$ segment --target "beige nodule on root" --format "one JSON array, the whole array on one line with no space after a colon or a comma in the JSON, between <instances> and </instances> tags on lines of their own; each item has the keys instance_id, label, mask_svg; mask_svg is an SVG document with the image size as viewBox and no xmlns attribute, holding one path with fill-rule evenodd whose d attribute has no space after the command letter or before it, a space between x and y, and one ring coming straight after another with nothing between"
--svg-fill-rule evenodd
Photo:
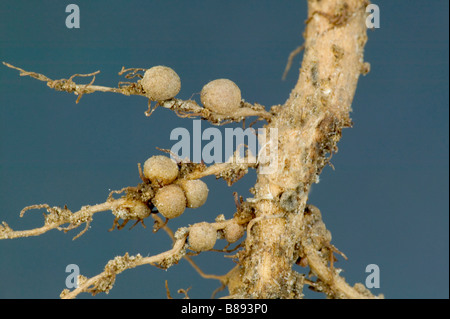
<instances>
[{"instance_id":1,"label":"beige nodule on root","mask_svg":"<svg viewBox=\"0 0 450 319\"><path fill-rule=\"evenodd\" d=\"M172 184L163 187L157 191L155 196L152 201L155 206L162 216L169 219L175 218L181 215L184 211L186 207L186 198L184 192L179 185Z\"/></svg>"},{"instance_id":2,"label":"beige nodule on root","mask_svg":"<svg viewBox=\"0 0 450 319\"><path fill-rule=\"evenodd\" d=\"M140 201L136 200L130 200L126 199L128 200L124 200L122 204L112 209L113 215L124 220L134 219L141 220L148 217L153 211L144 203Z\"/></svg>"},{"instance_id":3,"label":"beige nodule on root","mask_svg":"<svg viewBox=\"0 0 450 319\"><path fill-rule=\"evenodd\" d=\"M132 219L143 219L147 217L151 214L151 209L144 203L140 201L134 200L124 204L124 206L128 206L129 214L129 218Z\"/></svg>"},{"instance_id":4,"label":"beige nodule on root","mask_svg":"<svg viewBox=\"0 0 450 319\"><path fill-rule=\"evenodd\" d=\"M170 99L176 96L179 92L181 87L181 83L180 79L178 75L174 70L169 67L163 66L156 66L149 69L145 72L143 77L140 81L141 85L144 90L146 95L150 100L155 101L161 101Z\"/></svg>"},{"instance_id":5,"label":"beige nodule on root","mask_svg":"<svg viewBox=\"0 0 450 319\"><path fill-rule=\"evenodd\" d=\"M233 112L240 108L241 98L241 92L239 88L233 81L226 79L218 79L210 82L204 86L201 92L201 101L205 108L217 113L227 115L232 115Z\"/></svg>"},{"instance_id":6,"label":"beige nodule on root","mask_svg":"<svg viewBox=\"0 0 450 319\"><path fill-rule=\"evenodd\" d=\"M185 193L187 202L187 207L192 208L197 208L203 205L206 201L208 196L209 190L207 186L203 181L199 180L191 180L179 179L176 183L181 186Z\"/></svg>"},{"instance_id":7,"label":"beige nodule on root","mask_svg":"<svg viewBox=\"0 0 450 319\"><path fill-rule=\"evenodd\" d=\"M160 155L156 155L149 158L144 164L144 176L149 179L152 183L157 184L161 184L165 185L169 184L175 180L178 176L179 169L177 163L173 160L168 157Z\"/></svg>"},{"instance_id":8,"label":"beige nodule on root","mask_svg":"<svg viewBox=\"0 0 450 319\"><path fill-rule=\"evenodd\" d=\"M190 227L189 234L189 244L191 249L198 252L203 251L209 250L213 248L216 242L217 238L217 231L213 226L206 222L201 222L194 225Z\"/></svg>"},{"instance_id":9,"label":"beige nodule on root","mask_svg":"<svg viewBox=\"0 0 450 319\"><path fill-rule=\"evenodd\" d=\"M226 240L230 243L233 243L240 239L244 234L245 230L243 226L234 222L227 225L224 230L224 236Z\"/></svg>"}]
</instances>

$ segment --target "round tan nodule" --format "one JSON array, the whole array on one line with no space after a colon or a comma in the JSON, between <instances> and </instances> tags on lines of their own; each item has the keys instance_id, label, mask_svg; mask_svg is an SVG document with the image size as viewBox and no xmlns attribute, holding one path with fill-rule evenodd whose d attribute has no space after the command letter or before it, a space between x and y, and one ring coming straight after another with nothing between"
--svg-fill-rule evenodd
<instances>
[{"instance_id":1,"label":"round tan nodule","mask_svg":"<svg viewBox=\"0 0 450 319\"><path fill-rule=\"evenodd\" d=\"M233 243L240 239L244 234L244 227L236 223L232 222L225 227L224 232L224 236L226 240L230 243Z\"/></svg>"},{"instance_id":2,"label":"round tan nodule","mask_svg":"<svg viewBox=\"0 0 450 319\"><path fill-rule=\"evenodd\" d=\"M148 178L152 183L157 184L161 184L165 185L169 184L175 180L178 176L179 169L177 163L173 160L168 157L160 155L156 155L149 158L144 164L143 170L144 176Z\"/></svg>"},{"instance_id":3,"label":"round tan nodule","mask_svg":"<svg viewBox=\"0 0 450 319\"><path fill-rule=\"evenodd\" d=\"M206 222L201 222L194 225L190 227L189 234L189 244L191 249L198 252L212 249L214 246L217 238L217 234L216 230L213 226Z\"/></svg>"},{"instance_id":4,"label":"round tan nodule","mask_svg":"<svg viewBox=\"0 0 450 319\"><path fill-rule=\"evenodd\" d=\"M200 98L202 103L204 107L214 112L226 115L233 115L233 112L237 110L240 106L241 100L241 92L239 88L233 81L226 79L217 79L206 84L202 89Z\"/></svg>"},{"instance_id":5,"label":"round tan nodule","mask_svg":"<svg viewBox=\"0 0 450 319\"><path fill-rule=\"evenodd\" d=\"M199 180L186 180L182 179L175 182L181 186L185 193L187 201L187 207L192 208L197 208L203 205L206 201L208 196L209 190L207 186L203 181Z\"/></svg>"},{"instance_id":6,"label":"round tan nodule","mask_svg":"<svg viewBox=\"0 0 450 319\"><path fill-rule=\"evenodd\" d=\"M143 77L140 81L141 85L144 90L146 95L150 100L154 101L158 101L167 100L172 98L176 96L179 92L181 87L181 83L180 79L178 75L174 70L169 67L163 66L156 66L149 69L145 72Z\"/></svg>"},{"instance_id":7,"label":"round tan nodule","mask_svg":"<svg viewBox=\"0 0 450 319\"><path fill-rule=\"evenodd\" d=\"M172 185L165 186L158 190L155 196L152 201L155 206L161 215L169 219L175 218L181 215L184 211L186 207L186 200L184 192L180 186L172 184Z\"/></svg>"},{"instance_id":8,"label":"round tan nodule","mask_svg":"<svg viewBox=\"0 0 450 319\"><path fill-rule=\"evenodd\" d=\"M137 200L130 200L125 200L125 202L114 209L112 211L115 216L124 220L132 219L141 220L147 217L151 214L151 209L147 205L147 204Z\"/></svg>"},{"instance_id":9,"label":"round tan nodule","mask_svg":"<svg viewBox=\"0 0 450 319\"><path fill-rule=\"evenodd\" d=\"M144 203L140 201L133 201L133 205L129 208L130 212L130 216L135 218L136 219L143 219L147 217L151 214L151 209Z\"/></svg>"}]
</instances>

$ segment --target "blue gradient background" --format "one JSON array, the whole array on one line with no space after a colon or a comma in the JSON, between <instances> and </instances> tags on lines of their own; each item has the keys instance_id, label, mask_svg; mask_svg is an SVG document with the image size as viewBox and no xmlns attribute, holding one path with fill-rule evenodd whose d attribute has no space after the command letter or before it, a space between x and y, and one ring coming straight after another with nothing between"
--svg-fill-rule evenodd
<instances>
[{"instance_id":1,"label":"blue gradient background","mask_svg":"<svg viewBox=\"0 0 450 319\"><path fill-rule=\"evenodd\" d=\"M449 298L448 114L449 110L448 61L448 1L380 1L381 28L370 32L365 57L373 70L360 79L353 105L354 128L344 130L338 153L333 158L334 171L328 167L321 176L321 182L313 187L309 201L320 208L325 222L333 235L333 243L349 257L348 261L338 260L349 283L365 282L365 266L374 263L381 268L381 288L371 290L391 298ZM204 84L213 79L225 77L234 80L240 87L246 100L269 106L285 102L297 79L300 57L296 58L286 81L280 80L289 52L302 43L303 22L306 18L306 1L76 1L81 11L81 29L66 29L65 24L67 1L5 1L0 1L0 59L29 70L42 73L54 79L101 70L95 83L114 87L122 79L116 73L123 67L148 67L160 64L172 66L182 78L182 89L178 97L186 99L199 92ZM192 128L191 120L180 119L168 110L159 108L150 118L143 116L147 106L144 98L99 93L84 96L78 105L74 95L52 91L45 84L30 78L19 77L17 71L0 66L0 221L6 221L13 229L28 229L42 225L42 212L32 211L19 219L19 212L24 206L41 203L61 206L67 204L74 212L84 205L103 202L110 190L138 184L137 164L160 152L154 147L169 148L175 143L168 138L174 127ZM107 261L126 252L148 256L171 248L170 239L162 232L153 235L150 227L108 232L114 216L107 212L96 214L90 230L77 240L71 241L77 230L65 234L55 230L38 237L0 241L0 298L57 298L65 285L65 266L73 263L79 265L82 274L91 277L101 272ZM184 260L166 271L146 265L120 274L112 291L94 298L165 298L164 279L168 280L173 296L179 288L192 287L189 293L192 298L209 298L218 281L202 279ZM235 210L232 191L247 197L256 175L252 173L231 187L211 177L205 179L210 189L210 196L203 208L186 211L184 215L170 222L173 229L200 221L212 221L221 213L230 218ZM222 274L232 267L232 261L219 253L209 252L194 258L206 273ZM318 294L306 291L308 298L322 298ZM80 298L92 298L87 293Z\"/></svg>"}]
</instances>

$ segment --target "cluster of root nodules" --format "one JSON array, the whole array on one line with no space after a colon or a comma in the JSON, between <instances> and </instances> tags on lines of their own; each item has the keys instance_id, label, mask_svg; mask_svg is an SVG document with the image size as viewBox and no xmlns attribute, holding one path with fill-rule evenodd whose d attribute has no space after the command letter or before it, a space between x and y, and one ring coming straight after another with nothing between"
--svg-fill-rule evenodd
<instances>
[{"instance_id":1,"label":"cluster of root nodules","mask_svg":"<svg viewBox=\"0 0 450 319\"><path fill-rule=\"evenodd\" d=\"M144 165L144 172L139 163L138 168L142 182L135 186L126 187L120 190L111 191L106 201L100 204L83 206L80 210L73 212L66 207L52 207L47 204L42 204L27 206L19 213L22 218L25 212L32 210L38 210L45 209L43 226L35 229L14 231L5 221L0 224L0 239L9 239L22 237L37 236L53 229L61 230L67 232L84 224L85 228L72 239L78 238L88 230L94 214L98 212L110 210L115 217L110 231L123 228L131 221L135 221L130 229L140 223L145 227L144 220L151 215L160 213L166 219L163 223L161 218L156 218L153 230L155 232L165 225L169 219L180 216L184 211L186 207L197 208L205 203L208 193L208 189L205 183L198 179L186 179L189 173L205 170L205 164L187 163L177 163L168 157L164 156L153 156L146 161L154 166ZM171 167L164 167L169 163Z\"/></svg>"}]
</instances>

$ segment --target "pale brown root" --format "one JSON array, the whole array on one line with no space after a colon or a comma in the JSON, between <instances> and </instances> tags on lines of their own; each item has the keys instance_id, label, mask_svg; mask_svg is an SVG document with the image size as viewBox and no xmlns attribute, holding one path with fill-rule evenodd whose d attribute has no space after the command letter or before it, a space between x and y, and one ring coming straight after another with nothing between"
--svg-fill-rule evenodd
<instances>
[{"instance_id":1,"label":"pale brown root","mask_svg":"<svg viewBox=\"0 0 450 319\"><path fill-rule=\"evenodd\" d=\"M86 292L92 293L94 295L100 292L108 292L112 287L115 281L115 277L123 271L143 265L153 265L157 264L165 268L167 268L178 262L185 254L184 249L187 233L179 237L175 242L172 249L154 256L148 257L143 257L139 255L130 257L127 253L121 257L117 257L109 262L102 273L84 281L76 288L72 291L64 290L61 294L61 299L73 299L81 293Z\"/></svg>"},{"instance_id":2,"label":"pale brown root","mask_svg":"<svg viewBox=\"0 0 450 319\"><path fill-rule=\"evenodd\" d=\"M118 88L94 85L95 77L100 71L87 74L74 74L68 79L63 79L53 80L42 74L26 71L3 61L4 66L20 71L20 76L29 76L41 81L47 82L47 86L58 91L65 91L69 93L73 93L78 96L76 102L77 104L84 94L90 94L96 92L106 92L117 93L125 95L138 95L146 97L145 92L139 82L119 82ZM160 106L174 110L177 115L181 117L194 117L199 116L209 121L214 124L224 124L234 122L239 122L248 117L257 117L264 120L270 121L272 114L266 111L263 106L257 103L251 104L244 101L241 102L242 107L232 114L225 115L214 113L198 105L195 101L191 100L184 101L175 98L164 101L157 101L157 104L152 108L150 99L148 102L148 110L144 113L148 118L153 113L158 106ZM125 69L123 66L119 75L129 72L125 77L129 79L137 78L142 78L142 74L136 73L145 69L137 68L133 68ZM72 80L76 77L92 77L91 83L85 84L77 84Z\"/></svg>"},{"instance_id":3,"label":"pale brown root","mask_svg":"<svg viewBox=\"0 0 450 319\"><path fill-rule=\"evenodd\" d=\"M302 298L301 283L291 268L298 258L298 247L304 234L304 220L303 215L311 185L317 182L322 169L329 163L330 155L337 151L336 145L341 136L342 129L352 125L349 114L358 79L364 64L363 57L364 46L366 42L365 9L367 2L363 0L325 0L317 1L309 0L308 5L308 19L305 34L305 50L297 84L284 105L275 107L272 111L274 115L266 128L278 128L278 167L273 174L258 174L254 198L256 219L262 216L278 216L285 213L284 218L269 219L263 222L255 223L246 241L246 250L240 254L240 263L242 267L242 287L240 294L248 298ZM360 296L342 288L349 297ZM329 256L322 261L325 268L328 263Z\"/></svg>"},{"instance_id":4,"label":"pale brown root","mask_svg":"<svg viewBox=\"0 0 450 319\"><path fill-rule=\"evenodd\" d=\"M66 232L72 229L79 227L81 224L86 223L86 228L72 239L76 239L86 232L92 219L92 215L98 212L112 210L124 203L124 199L118 199L116 200L112 200L101 204L90 206L84 206L78 212L73 213L66 208L62 209L54 206L53 208L46 204L40 205L34 205L26 207L21 211L21 216L23 216L24 212L31 209L35 209L46 208L49 214L45 215L45 223L42 227L29 230L15 231L4 222L2 227L0 224L0 239L8 239L24 237L37 236L53 229L63 230ZM69 226L63 228L59 227L65 224L69 224Z\"/></svg>"},{"instance_id":5,"label":"pale brown root","mask_svg":"<svg viewBox=\"0 0 450 319\"><path fill-rule=\"evenodd\" d=\"M335 270L328 268L320 254L309 244L305 241L303 243L304 247L303 248L306 254L309 266L312 272L320 279L321 283L320 287L325 287L325 293L330 297L340 299L379 299L384 297L381 295L377 297L371 294L369 290L358 289L355 287L351 287L345 280L345 279L336 274Z\"/></svg>"},{"instance_id":6,"label":"pale brown root","mask_svg":"<svg viewBox=\"0 0 450 319\"><path fill-rule=\"evenodd\" d=\"M288 59L284 72L282 76L282 80L285 80L288 73L292 65L293 59L304 49L304 45L300 45L302 46L299 46L290 53Z\"/></svg>"}]
</instances>

